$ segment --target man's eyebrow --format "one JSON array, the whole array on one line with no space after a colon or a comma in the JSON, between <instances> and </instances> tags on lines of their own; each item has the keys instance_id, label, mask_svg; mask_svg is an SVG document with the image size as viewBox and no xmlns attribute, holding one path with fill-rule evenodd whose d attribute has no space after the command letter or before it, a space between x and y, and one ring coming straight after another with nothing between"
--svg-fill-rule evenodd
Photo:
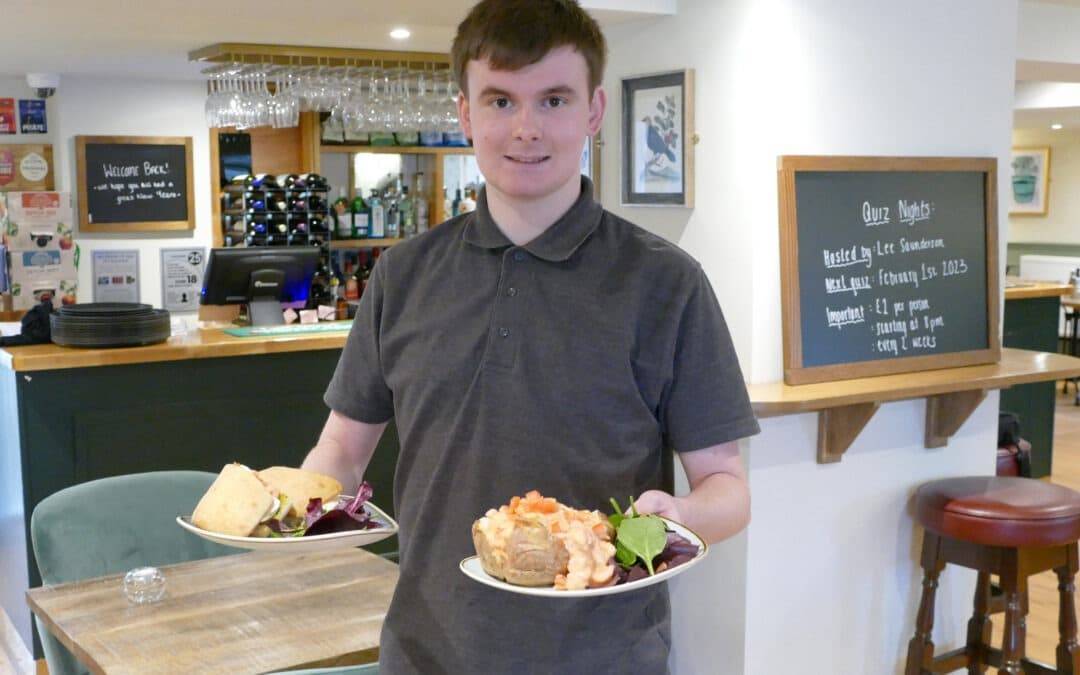
<instances>
[{"instance_id":1,"label":"man's eyebrow","mask_svg":"<svg viewBox=\"0 0 1080 675\"><path fill-rule=\"evenodd\" d=\"M481 91L479 95L480 98L497 97L503 97L510 98L512 97L510 93L495 87L489 86L485 86Z\"/></svg>"},{"instance_id":2,"label":"man's eyebrow","mask_svg":"<svg viewBox=\"0 0 1080 675\"><path fill-rule=\"evenodd\" d=\"M569 85L557 85L541 91L541 96L544 97L555 95L571 95L575 94L575 90ZM513 98L511 93L493 86L486 86L481 91L479 95L480 98L498 97Z\"/></svg>"}]
</instances>

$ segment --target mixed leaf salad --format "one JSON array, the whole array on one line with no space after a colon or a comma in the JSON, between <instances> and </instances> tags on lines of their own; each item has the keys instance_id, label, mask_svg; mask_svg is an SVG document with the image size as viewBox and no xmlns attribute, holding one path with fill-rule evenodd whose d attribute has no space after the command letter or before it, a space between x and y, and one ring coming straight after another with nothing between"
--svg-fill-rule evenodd
<instances>
[{"instance_id":1,"label":"mixed leaf salad","mask_svg":"<svg viewBox=\"0 0 1080 675\"><path fill-rule=\"evenodd\" d=\"M699 547L680 535L668 529L664 521L659 516L638 514L631 497L629 514L612 498L611 503L615 511L607 518L616 531L616 585L636 581L688 562L699 554Z\"/></svg>"},{"instance_id":2,"label":"mixed leaf salad","mask_svg":"<svg viewBox=\"0 0 1080 675\"><path fill-rule=\"evenodd\" d=\"M287 514L289 509L287 496L283 494L278 497L280 505L276 513L268 520L261 524L269 530L262 535L273 538L311 536L357 530L377 529L386 525L374 518L364 505L371 497L373 493L372 486L365 481L360 486L355 496L347 499L340 499L330 508L325 507L321 498L312 498L307 505L305 515L301 518Z\"/></svg>"}]
</instances>

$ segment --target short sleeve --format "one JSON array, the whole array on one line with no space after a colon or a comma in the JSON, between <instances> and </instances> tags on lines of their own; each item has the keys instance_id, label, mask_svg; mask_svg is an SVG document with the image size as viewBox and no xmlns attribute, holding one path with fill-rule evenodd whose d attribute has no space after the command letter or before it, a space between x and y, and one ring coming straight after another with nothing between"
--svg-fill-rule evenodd
<instances>
[{"instance_id":1,"label":"short sleeve","mask_svg":"<svg viewBox=\"0 0 1080 675\"><path fill-rule=\"evenodd\" d=\"M679 452L696 450L757 434L760 428L752 410L744 380L725 320L714 292L703 271L699 268L681 316L675 347L672 377L661 399L661 416L666 444Z\"/></svg>"},{"instance_id":2,"label":"short sleeve","mask_svg":"<svg viewBox=\"0 0 1080 675\"><path fill-rule=\"evenodd\" d=\"M384 298L385 270L385 255L374 268L361 298L353 324L335 371L324 397L325 403L333 410L351 419L370 424L378 424L388 421L393 415L393 396L385 381L380 356L379 340Z\"/></svg>"}]
</instances>

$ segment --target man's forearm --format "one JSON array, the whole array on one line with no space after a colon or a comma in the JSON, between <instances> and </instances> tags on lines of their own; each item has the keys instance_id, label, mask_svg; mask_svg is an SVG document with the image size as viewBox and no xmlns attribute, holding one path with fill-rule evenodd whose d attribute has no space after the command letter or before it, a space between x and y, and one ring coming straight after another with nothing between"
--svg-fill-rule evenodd
<instances>
[{"instance_id":1,"label":"man's forearm","mask_svg":"<svg viewBox=\"0 0 1080 675\"><path fill-rule=\"evenodd\" d=\"M748 525L750 518L750 497L748 487L744 479L728 473L715 473L706 477L688 495L676 498L677 509L682 522L709 542L717 542L728 538L738 533Z\"/></svg>"}]
</instances>

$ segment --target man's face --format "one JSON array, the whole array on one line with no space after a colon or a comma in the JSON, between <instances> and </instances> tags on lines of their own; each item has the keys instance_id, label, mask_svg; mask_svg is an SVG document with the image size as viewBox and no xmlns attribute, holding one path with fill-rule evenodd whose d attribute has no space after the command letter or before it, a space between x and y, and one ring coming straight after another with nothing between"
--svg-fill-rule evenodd
<instances>
[{"instance_id":1,"label":"man's face","mask_svg":"<svg viewBox=\"0 0 1080 675\"><path fill-rule=\"evenodd\" d=\"M466 135L472 138L479 169L491 186L510 199L537 200L550 196L569 182L579 180L581 156L585 138L599 131L606 102L602 87L591 94L588 90L588 70L583 56L570 46L553 49L540 61L515 71L493 70L487 60L470 60L466 69L468 96L459 96L460 119Z\"/></svg>"}]
</instances>

